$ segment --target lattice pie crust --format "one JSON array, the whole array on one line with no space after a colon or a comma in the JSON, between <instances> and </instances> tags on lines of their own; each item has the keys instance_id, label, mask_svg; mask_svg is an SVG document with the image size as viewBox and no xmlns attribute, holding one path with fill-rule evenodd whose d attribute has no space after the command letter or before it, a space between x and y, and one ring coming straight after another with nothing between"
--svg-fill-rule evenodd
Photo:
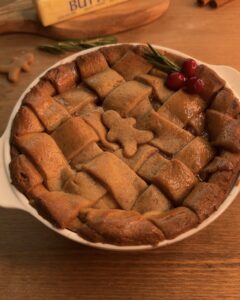
<instances>
[{"instance_id":1,"label":"lattice pie crust","mask_svg":"<svg viewBox=\"0 0 240 300\"><path fill-rule=\"evenodd\" d=\"M155 68L143 58L144 46L118 45L108 47L80 56L74 61L55 68L47 72L25 97L13 123L11 141L11 158L10 169L13 184L29 198L31 204L35 206L40 213L60 227L72 230L89 241L126 245L156 244L165 239L171 239L196 226L210 216L222 204L235 182L240 168L240 105L230 89L225 87L225 82L206 66L201 64L198 68L198 76L205 81L205 91L200 95L189 95L183 89L173 93L165 87L165 74ZM172 54L164 53L180 65L184 59Z\"/></svg>"}]
</instances>

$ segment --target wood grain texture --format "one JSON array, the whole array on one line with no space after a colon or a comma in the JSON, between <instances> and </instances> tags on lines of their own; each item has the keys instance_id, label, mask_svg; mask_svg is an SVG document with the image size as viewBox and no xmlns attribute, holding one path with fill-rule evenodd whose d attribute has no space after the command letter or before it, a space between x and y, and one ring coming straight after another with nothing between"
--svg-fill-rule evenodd
<instances>
[{"instance_id":1,"label":"wood grain texture","mask_svg":"<svg viewBox=\"0 0 240 300\"><path fill-rule=\"evenodd\" d=\"M201 232L184 241L177 244L149 252L137 253L125 253L105 252L85 247L65 239L46 228L36 220L25 213L15 210L0 209L0 300L19 300L92 299L163 300L216 300L220 299L240 300L240 199L239 195L228 210L217 220ZM161 19L147 26L124 33L119 35L119 41L124 42L148 42L174 48L187 53L209 63L230 65L240 70L240 51L239 18L240 2L235 0L217 11L206 8L200 8L194 5L192 0L173 0L169 10ZM38 52L33 47L48 41L47 39L28 35L7 35L0 37L0 62L5 61L21 51L25 51L34 50L36 56L36 61L31 74L23 74L21 80L16 84L9 84L4 76L0 74L0 134L4 130L9 115L20 94L33 78L56 61L58 57Z\"/></svg>"},{"instance_id":2,"label":"wood grain texture","mask_svg":"<svg viewBox=\"0 0 240 300\"><path fill-rule=\"evenodd\" d=\"M168 8L170 0L153 0L149 1L141 0L133 0L101 10L75 18L48 27L44 27L37 21L37 17L32 5L31 0L16 0L6 4L0 4L0 34L17 32L22 33L32 33L57 39L78 38L94 37L113 34L148 24L161 16Z\"/></svg>"}]
</instances>

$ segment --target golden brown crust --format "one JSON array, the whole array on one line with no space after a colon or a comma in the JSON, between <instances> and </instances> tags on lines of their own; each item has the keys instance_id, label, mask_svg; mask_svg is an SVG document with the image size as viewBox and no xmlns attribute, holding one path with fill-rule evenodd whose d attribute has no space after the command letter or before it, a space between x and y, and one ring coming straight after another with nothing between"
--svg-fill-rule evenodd
<instances>
[{"instance_id":1,"label":"golden brown crust","mask_svg":"<svg viewBox=\"0 0 240 300\"><path fill-rule=\"evenodd\" d=\"M137 172L137 174L143 178L145 180L149 182L151 182L156 174L157 174L160 168L163 163L167 163L167 159L165 158L157 152L156 152L147 159L139 169Z\"/></svg>"},{"instance_id":2,"label":"golden brown crust","mask_svg":"<svg viewBox=\"0 0 240 300\"><path fill-rule=\"evenodd\" d=\"M172 239L181 234L195 227L199 224L199 220L196 214L187 208L185 207L180 207L173 209L163 214L155 215L157 214L150 214L146 216L149 220L153 222L164 234L167 240L168 239Z\"/></svg>"},{"instance_id":3,"label":"golden brown crust","mask_svg":"<svg viewBox=\"0 0 240 300\"><path fill-rule=\"evenodd\" d=\"M129 158L129 157L124 156L123 149L120 149L114 152L115 155L122 160L132 169L136 172L140 169L143 164L147 161L150 156L157 152L158 152L157 148L153 147L150 145L146 144L139 147L137 152L134 156Z\"/></svg>"},{"instance_id":4,"label":"golden brown crust","mask_svg":"<svg viewBox=\"0 0 240 300\"><path fill-rule=\"evenodd\" d=\"M201 112L200 113L196 115L192 118L189 121L187 125L188 130L192 133L197 136L200 136L204 134L205 124L205 113Z\"/></svg>"},{"instance_id":5,"label":"golden brown crust","mask_svg":"<svg viewBox=\"0 0 240 300\"><path fill-rule=\"evenodd\" d=\"M166 78L158 78L158 77L147 74L142 74L138 76L135 79L143 83L151 86L153 90L153 99L156 99L158 102L163 103L173 94L173 91L171 91L165 86L165 82Z\"/></svg>"},{"instance_id":6,"label":"golden brown crust","mask_svg":"<svg viewBox=\"0 0 240 300\"><path fill-rule=\"evenodd\" d=\"M149 245L147 244L155 245L164 239L162 232L153 225L147 220L138 213L133 211L128 211L113 209L90 209L80 213L80 217L81 221L87 224L90 228L95 230L99 234L106 240L111 243L121 245Z\"/></svg>"},{"instance_id":7,"label":"golden brown crust","mask_svg":"<svg viewBox=\"0 0 240 300\"><path fill-rule=\"evenodd\" d=\"M201 97L207 101L209 103L216 95L218 91L222 89L225 85L225 81L220 77L217 74L217 73L205 65L200 65L197 70L197 76L203 80L204 82L204 89L202 93L201 92Z\"/></svg>"},{"instance_id":8,"label":"golden brown crust","mask_svg":"<svg viewBox=\"0 0 240 300\"><path fill-rule=\"evenodd\" d=\"M240 120L233 119L229 116L214 110L210 109L206 112L206 126L208 134L209 134L210 140L215 146L221 147L226 150L234 152L240 152Z\"/></svg>"},{"instance_id":9,"label":"golden brown crust","mask_svg":"<svg viewBox=\"0 0 240 300\"><path fill-rule=\"evenodd\" d=\"M114 65L120 59L130 50L135 48L131 45L127 44L123 44L121 45L104 47L100 49L100 50L104 56L110 66Z\"/></svg>"},{"instance_id":10,"label":"golden brown crust","mask_svg":"<svg viewBox=\"0 0 240 300\"><path fill-rule=\"evenodd\" d=\"M83 209L92 205L91 201L81 197L80 195L69 194L59 191L50 192L42 186L38 186L34 192L36 197L40 203L49 214L57 223L61 228L65 228L69 226L72 222L78 215L81 209Z\"/></svg>"},{"instance_id":11,"label":"golden brown crust","mask_svg":"<svg viewBox=\"0 0 240 300\"><path fill-rule=\"evenodd\" d=\"M89 162L83 165L83 170L90 174L96 178L106 186L121 207L126 210L130 210L134 204L137 198L141 192L146 189L147 185L141 178L136 175L134 171L113 154L108 152L104 152L99 155ZM125 189L121 188L124 186L128 187ZM111 174L111 176L108 175Z\"/></svg>"},{"instance_id":12,"label":"golden brown crust","mask_svg":"<svg viewBox=\"0 0 240 300\"><path fill-rule=\"evenodd\" d=\"M135 203L133 207L133 210L137 211L142 214L143 214L150 211L157 211L161 213L168 211L171 207L171 203L157 187L153 185L150 185L138 198Z\"/></svg>"},{"instance_id":13,"label":"golden brown crust","mask_svg":"<svg viewBox=\"0 0 240 300\"><path fill-rule=\"evenodd\" d=\"M91 52L84 55L79 56L76 61L80 74L80 75L82 79L87 78L96 74L102 72L108 68L108 65L106 60L102 53L99 51L93 51L95 52Z\"/></svg>"},{"instance_id":14,"label":"golden brown crust","mask_svg":"<svg viewBox=\"0 0 240 300\"><path fill-rule=\"evenodd\" d=\"M30 101L30 102L37 97L47 97L55 95L56 91L56 90L50 81L44 79L40 79L38 83L33 87L31 89L25 96L23 100L23 104L24 104Z\"/></svg>"},{"instance_id":15,"label":"golden brown crust","mask_svg":"<svg viewBox=\"0 0 240 300\"><path fill-rule=\"evenodd\" d=\"M58 93L62 93L69 89L74 87L77 83L79 80L79 76L76 67L75 62L71 62L63 65L61 65L50 70L44 75L43 79L48 80L51 82L58 92Z\"/></svg>"},{"instance_id":16,"label":"golden brown crust","mask_svg":"<svg viewBox=\"0 0 240 300\"><path fill-rule=\"evenodd\" d=\"M107 69L100 73L98 73L87 78L83 81L96 93L97 93L100 98L100 99L104 99L111 91L120 85L125 81L122 76L113 70L109 68L107 68Z\"/></svg>"},{"instance_id":17,"label":"golden brown crust","mask_svg":"<svg viewBox=\"0 0 240 300\"><path fill-rule=\"evenodd\" d=\"M240 112L240 105L239 101L235 96L232 91L228 88L224 88L218 92L212 103L211 108L220 112L228 114L233 117L237 117L237 116Z\"/></svg>"},{"instance_id":18,"label":"golden brown crust","mask_svg":"<svg viewBox=\"0 0 240 300\"><path fill-rule=\"evenodd\" d=\"M68 160L72 159L75 156L91 143L98 141L98 137L93 129L80 117L71 118L56 129L51 135L62 151L67 159Z\"/></svg>"},{"instance_id":19,"label":"golden brown crust","mask_svg":"<svg viewBox=\"0 0 240 300\"><path fill-rule=\"evenodd\" d=\"M67 111L71 114L73 114L90 104L94 103L97 99L97 96L91 91L83 84L80 84L79 86L54 97L54 101L55 100L60 104L64 106Z\"/></svg>"},{"instance_id":20,"label":"golden brown crust","mask_svg":"<svg viewBox=\"0 0 240 300\"><path fill-rule=\"evenodd\" d=\"M42 183L43 182L43 178L42 177L36 168L32 163L25 155L21 154L17 156L11 161L11 162L9 166L12 180L13 184L19 188L22 192L26 194L34 187Z\"/></svg>"},{"instance_id":21,"label":"golden brown crust","mask_svg":"<svg viewBox=\"0 0 240 300\"><path fill-rule=\"evenodd\" d=\"M205 102L200 96L193 94L189 94L187 93L183 90L179 90L168 98L168 100L162 105L158 111L159 114L177 125L182 128L186 126L192 118L196 116L200 113L203 112L206 107L206 103Z\"/></svg>"},{"instance_id":22,"label":"golden brown crust","mask_svg":"<svg viewBox=\"0 0 240 300\"><path fill-rule=\"evenodd\" d=\"M210 161L211 161L215 154L215 151L206 140L201 137L196 137L196 138L178 152L175 157L177 159L184 163L194 174L198 174L208 163Z\"/></svg>"},{"instance_id":23,"label":"golden brown crust","mask_svg":"<svg viewBox=\"0 0 240 300\"><path fill-rule=\"evenodd\" d=\"M150 95L152 90L151 87L145 85L139 82L135 81L128 81L119 86L108 95L103 102L103 109L106 110L114 110L116 111L123 117L131 116L131 112L142 100L146 98ZM118 100L121 98L121 101Z\"/></svg>"},{"instance_id":24,"label":"golden brown crust","mask_svg":"<svg viewBox=\"0 0 240 300\"><path fill-rule=\"evenodd\" d=\"M98 234L95 230L91 229L88 225L81 222L79 218L75 218L68 226L68 229L77 233L82 237L87 240L97 243L99 242L104 243L104 240L102 236Z\"/></svg>"},{"instance_id":25,"label":"golden brown crust","mask_svg":"<svg viewBox=\"0 0 240 300\"><path fill-rule=\"evenodd\" d=\"M62 189L66 192L79 195L94 202L96 202L100 199L105 195L106 195L107 191L97 180L86 173L84 172L78 172L68 179L65 183Z\"/></svg>"},{"instance_id":26,"label":"golden brown crust","mask_svg":"<svg viewBox=\"0 0 240 300\"><path fill-rule=\"evenodd\" d=\"M110 193L106 193L103 197L101 197L98 201L93 207L93 208L104 209L120 209L120 207L116 201Z\"/></svg>"},{"instance_id":27,"label":"golden brown crust","mask_svg":"<svg viewBox=\"0 0 240 300\"><path fill-rule=\"evenodd\" d=\"M164 153L172 155L176 153L191 141L195 137L191 133L181 128L175 124L165 118L156 112L151 112L146 118L145 124L142 127L152 131L155 133L155 139L151 140L150 144L156 147Z\"/></svg>"},{"instance_id":28,"label":"golden brown crust","mask_svg":"<svg viewBox=\"0 0 240 300\"><path fill-rule=\"evenodd\" d=\"M159 169L157 173L153 178L153 182L172 200L175 205L181 205L183 200L198 182L197 178L194 175L189 168L180 161L176 159L170 161L166 161L160 165Z\"/></svg>"},{"instance_id":29,"label":"golden brown crust","mask_svg":"<svg viewBox=\"0 0 240 300\"><path fill-rule=\"evenodd\" d=\"M12 131L12 136L19 136L31 133L43 132L44 131L44 127L43 126L36 115L35 115L31 109L25 106L21 106L13 122Z\"/></svg>"},{"instance_id":30,"label":"golden brown crust","mask_svg":"<svg viewBox=\"0 0 240 300\"><path fill-rule=\"evenodd\" d=\"M226 152L220 156L220 159L224 159L225 163L226 166L226 160L228 163L228 168L221 168L221 164L219 169L219 162L217 167L210 177L208 181L211 183L214 183L218 185L221 189L224 192L225 196L229 193L233 186L239 174L240 168L240 154L237 154Z\"/></svg>"},{"instance_id":31,"label":"golden brown crust","mask_svg":"<svg viewBox=\"0 0 240 300\"><path fill-rule=\"evenodd\" d=\"M146 61L142 56L136 54L132 51L128 51L121 59L114 64L112 68L122 75L125 79L126 80L132 80L138 75L147 73L151 70L153 66ZM131 65L131 68L128 67Z\"/></svg>"},{"instance_id":32,"label":"golden brown crust","mask_svg":"<svg viewBox=\"0 0 240 300\"><path fill-rule=\"evenodd\" d=\"M33 88L34 90L40 94L48 96L52 96L56 94L56 89L50 81L45 79L40 79L38 83Z\"/></svg>"},{"instance_id":33,"label":"golden brown crust","mask_svg":"<svg viewBox=\"0 0 240 300\"><path fill-rule=\"evenodd\" d=\"M67 163L65 158L60 150L57 145L51 137L45 133L34 133L15 138L15 143L23 153L31 158L31 159L38 168L44 179L47 185L49 185L50 190L61 189L62 181L66 180L66 178L73 174L73 172Z\"/></svg>"},{"instance_id":34,"label":"golden brown crust","mask_svg":"<svg viewBox=\"0 0 240 300\"><path fill-rule=\"evenodd\" d=\"M218 209L218 208L222 203L224 199L224 194L223 192L217 184L201 182L197 185L184 201L183 205L189 208L195 212L198 216L200 221L201 222L211 215L212 213Z\"/></svg>"},{"instance_id":35,"label":"golden brown crust","mask_svg":"<svg viewBox=\"0 0 240 300\"><path fill-rule=\"evenodd\" d=\"M96 144L98 143L93 142L88 145L73 158L70 162L70 164L71 166L79 171L81 170L83 164L90 160L91 160L104 151Z\"/></svg>"},{"instance_id":36,"label":"golden brown crust","mask_svg":"<svg viewBox=\"0 0 240 300\"><path fill-rule=\"evenodd\" d=\"M52 97L43 95L39 95L41 96L35 96L29 97L24 99L24 104L28 105L35 113L38 117L48 132L52 131L56 128L62 123L70 117L70 116L63 106L56 102Z\"/></svg>"}]
</instances>

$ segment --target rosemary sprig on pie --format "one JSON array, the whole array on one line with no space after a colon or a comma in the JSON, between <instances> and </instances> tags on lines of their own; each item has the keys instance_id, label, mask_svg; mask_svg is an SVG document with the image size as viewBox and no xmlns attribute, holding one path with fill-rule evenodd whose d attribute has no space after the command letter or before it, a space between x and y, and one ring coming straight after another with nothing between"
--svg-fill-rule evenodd
<instances>
[{"instance_id":1,"label":"rosemary sprig on pie","mask_svg":"<svg viewBox=\"0 0 240 300\"><path fill-rule=\"evenodd\" d=\"M100 37L91 39L71 39L58 42L57 42L53 44L46 44L38 46L39 50L53 54L64 54L67 52L75 52L94 47L117 43L117 38L114 36L108 36L104 37Z\"/></svg>"},{"instance_id":2,"label":"rosemary sprig on pie","mask_svg":"<svg viewBox=\"0 0 240 300\"><path fill-rule=\"evenodd\" d=\"M149 44L147 44L149 48L149 49L144 55L144 56L149 62L150 63L154 65L158 68L167 73L178 72L180 71L180 67L170 60L165 56L161 54Z\"/></svg>"}]
</instances>

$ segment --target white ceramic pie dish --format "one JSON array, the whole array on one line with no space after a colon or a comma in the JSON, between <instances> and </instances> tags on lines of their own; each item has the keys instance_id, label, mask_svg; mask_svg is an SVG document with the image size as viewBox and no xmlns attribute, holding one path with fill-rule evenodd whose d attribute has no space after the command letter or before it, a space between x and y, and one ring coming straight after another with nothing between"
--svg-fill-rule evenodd
<instances>
[{"instance_id":1,"label":"white ceramic pie dish","mask_svg":"<svg viewBox=\"0 0 240 300\"><path fill-rule=\"evenodd\" d=\"M1 180L0 191L0 207L16 209L22 210L30 214L51 229L65 237L84 245L107 250L124 251L131 251L148 250L172 244L184 239L194 234L204 228L211 223L223 213L232 203L240 190L240 186L236 184L219 209L197 227L182 234L171 240L165 240L161 242L156 246L147 245L139 246L118 246L109 244L97 243L93 243L85 240L75 233L65 229L58 229L38 214L37 210L30 205L28 199L11 184L11 180L9 172L10 154L10 146L9 142L12 122L21 104L22 100L26 94L48 70L61 64L66 63L71 61L80 55L96 50L98 48L92 48L72 55L59 61L41 74L30 84L20 97L13 110L6 129L0 140L0 176ZM240 98L240 72L228 66L216 65L209 65L204 63L205 64L216 72L221 77L226 81L228 86L232 89L238 98ZM154 45L154 47L165 50L186 57L190 57L183 53L167 48ZM198 63L203 63L198 60Z\"/></svg>"}]
</instances>

